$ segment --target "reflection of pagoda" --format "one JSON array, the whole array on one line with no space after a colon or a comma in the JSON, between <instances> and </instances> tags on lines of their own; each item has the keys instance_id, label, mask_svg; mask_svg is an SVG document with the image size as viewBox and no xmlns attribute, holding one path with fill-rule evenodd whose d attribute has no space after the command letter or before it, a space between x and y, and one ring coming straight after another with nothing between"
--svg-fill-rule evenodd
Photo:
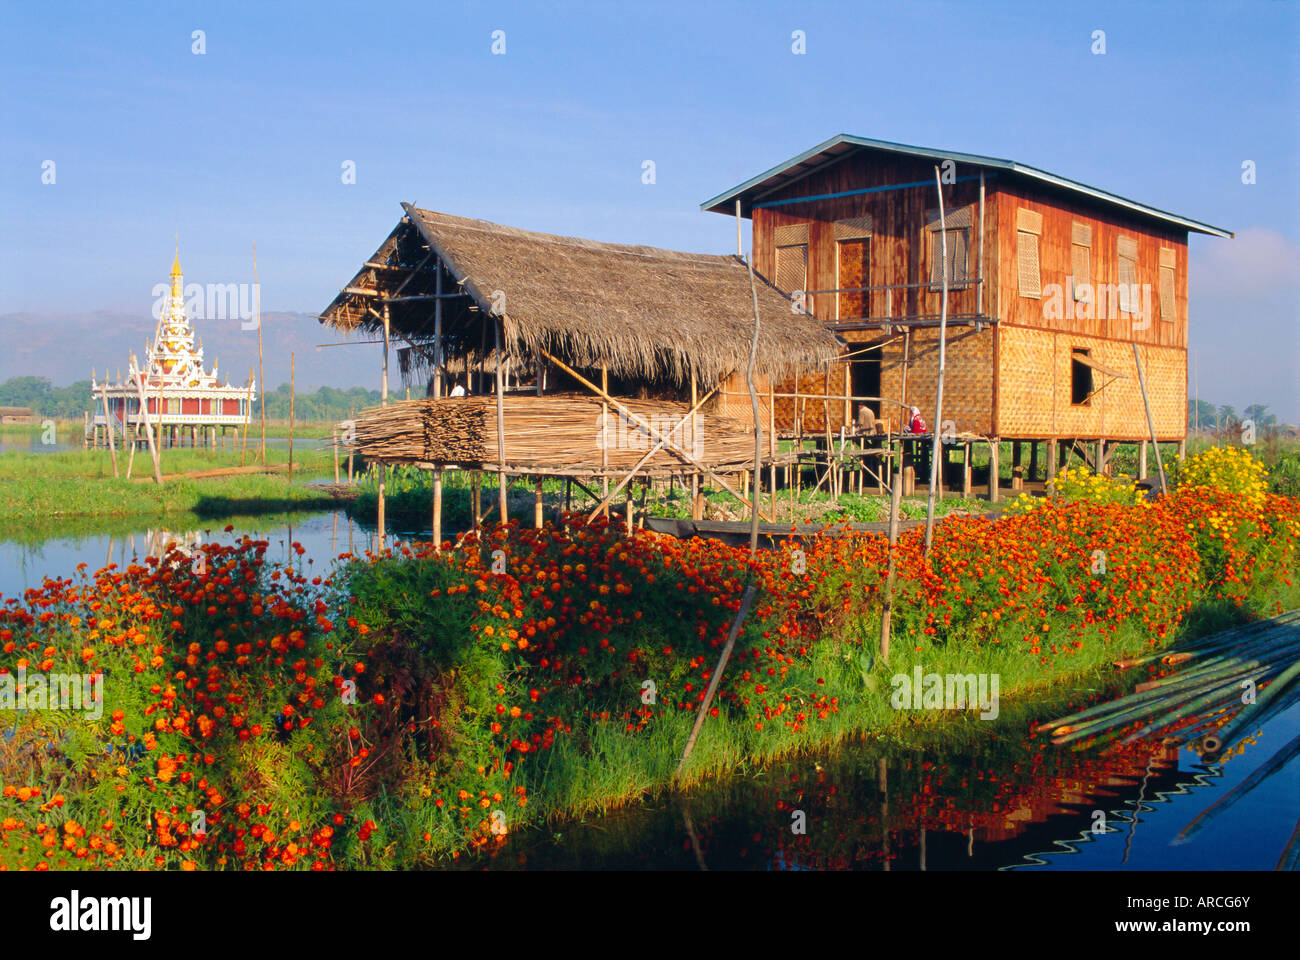
<instances>
[{"instance_id":1,"label":"reflection of pagoda","mask_svg":"<svg viewBox=\"0 0 1300 960\"><path fill-rule=\"evenodd\" d=\"M233 426L236 438L248 420L255 397L256 383L243 387L218 383L216 362L210 373L204 371L202 345L197 345L186 307L178 251L172 267L170 293L166 296L153 343L147 345L146 359L139 376L147 402L145 422L140 419L140 388L132 376L118 383L96 383L92 372L93 415L88 418L88 438L94 445L107 444L106 424L110 422L121 443L127 443L133 433L137 442L144 442L146 420L164 445L180 445L188 434L191 445L216 444L218 427L224 439L226 429ZM104 413L104 394L107 398L109 418Z\"/></svg>"}]
</instances>

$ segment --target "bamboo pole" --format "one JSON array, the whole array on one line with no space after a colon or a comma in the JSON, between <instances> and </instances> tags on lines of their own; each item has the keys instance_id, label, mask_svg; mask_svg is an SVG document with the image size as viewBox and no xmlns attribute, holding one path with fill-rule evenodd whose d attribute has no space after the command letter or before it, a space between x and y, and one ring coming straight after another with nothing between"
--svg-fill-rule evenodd
<instances>
[{"instance_id":1,"label":"bamboo pole","mask_svg":"<svg viewBox=\"0 0 1300 960\"><path fill-rule=\"evenodd\" d=\"M379 551L383 551L386 538L386 464L380 463L377 468L378 483L377 490L377 543ZM381 367L381 406L388 406L389 384L390 315L388 303L384 302L382 317L384 331L383 352Z\"/></svg>"},{"instance_id":2,"label":"bamboo pole","mask_svg":"<svg viewBox=\"0 0 1300 960\"><path fill-rule=\"evenodd\" d=\"M928 560L932 544L934 517L939 469L939 458L941 439L943 392L946 357L946 327L948 304L948 276L946 226L941 176L937 165L935 173L939 207L939 225L941 244L941 271L942 285L938 368L934 422L931 426L933 434L924 552Z\"/></svg>"},{"instance_id":3,"label":"bamboo pole","mask_svg":"<svg viewBox=\"0 0 1300 960\"><path fill-rule=\"evenodd\" d=\"M1160 479L1161 493L1166 493L1168 489L1159 444L1157 440L1153 417L1145 382L1144 371L1141 361L1137 343L1133 341L1132 346L1138 373L1150 435L1155 454Z\"/></svg>"},{"instance_id":4,"label":"bamboo pole","mask_svg":"<svg viewBox=\"0 0 1300 960\"><path fill-rule=\"evenodd\" d=\"M698 405L697 396L697 381L694 366L692 363L690 374L691 401L692 405L691 424L691 438L692 446L696 446L698 435L698 421L694 411ZM700 519L694 516L695 507L699 494L700 474L694 470L691 475L691 484L690 491L693 513L693 519Z\"/></svg>"},{"instance_id":5,"label":"bamboo pole","mask_svg":"<svg viewBox=\"0 0 1300 960\"><path fill-rule=\"evenodd\" d=\"M138 369L134 355L130 356L130 374L135 379L142 409L144 413L144 422L154 468L154 478L157 485L161 486L163 482L160 464L160 458L153 432L152 426L147 414L147 405L142 375Z\"/></svg>"},{"instance_id":6,"label":"bamboo pole","mask_svg":"<svg viewBox=\"0 0 1300 960\"><path fill-rule=\"evenodd\" d=\"M493 333L496 362L496 373L495 377L498 456L498 498L500 521L503 525L508 522L507 485L505 470L505 446L503 365L501 326L504 320L493 320Z\"/></svg>"},{"instance_id":7,"label":"bamboo pole","mask_svg":"<svg viewBox=\"0 0 1300 960\"><path fill-rule=\"evenodd\" d=\"M252 387L254 382L251 364L248 379L248 392L245 399L245 421L241 431L241 466L245 466L245 455L247 443L247 435L251 421Z\"/></svg>"},{"instance_id":8,"label":"bamboo pole","mask_svg":"<svg viewBox=\"0 0 1300 960\"><path fill-rule=\"evenodd\" d=\"M590 513L587 519L588 524L595 519L596 515L603 511L607 517L609 505L612 501L626 485L630 483L640 469L662 448L668 443L673 431L670 431L669 435L661 437L638 461L625 475L618 483L612 491L608 489L609 482L607 476L604 485L606 490L602 495L602 500ZM716 385L702 400L694 401L689 416L694 418L696 410L711 397L717 389ZM602 453L606 448L602 444Z\"/></svg>"},{"instance_id":9,"label":"bamboo pole","mask_svg":"<svg viewBox=\"0 0 1300 960\"><path fill-rule=\"evenodd\" d=\"M627 407L558 358L542 350L543 356L581 384L607 401L630 422L634 423L652 439L664 439L664 435L651 424L641 424ZM727 481L699 460L684 451L679 451L679 457L694 466L742 502L743 506L748 509L752 506L748 499L744 497Z\"/></svg>"},{"instance_id":10,"label":"bamboo pole","mask_svg":"<svg viewBox=\"0 0 1300 960\"><path fill-rule=\"evenodd\" d=\"M263 353L262 320L260 309L260 288L258 280L258 273L255 242L253 248L254 285L257 319L258 343L258 382L261 388L259 395L261 427L260 460L264 466L266 462L265 441L266 426L265 405L266 384L264 376Z\"/></svg>"},{"instance_id":11,"label":"bamboo pole","mask_svg":"<svg viewBox=\"0 0 1300 960\"><path fill-rule=\"evenodd\" d=\"M296 375L295 354L291 350L291 369L289 425L288 466L288 472L289 480L292 481L293 471L294 418L295 412L295 397Z\"/></svg>"},{"instance_id":12,"label":"bamboo pole","mask_svg":"<svg viewBox=\"0 0 1300 960\"><path fill-rule=\"evenodd\" d=\"M442 541L442 503L443 499L442 478L442 469L433 469L432 474L432 513L431 532L435 551L440 552Z\"/></svg>"},{"instance_id":13,"label":"bamboo pole","mask_svg":"<svg viewBox=\"0 0 1300 960\"><path fill-rule=\"evenodd\" d=\"M137 416L134 429L132 433L128 456L128 461L124 479L130 480L132 475L134 456L139 434L139 416Z\"/></svg>"},{"instance_id":14,"label":"bamboo pole","mask_svg":"<svg viewBox=\"0 0 1300 960\"><path fill-rule=\"evenodd\" d=\"M442 318L443 310L443 272L440 258L436 264L436 275L435 282L437 299L435 303L435 366L433 382L433 392L434 398L442 397L443 363Z\"/></svg>"},{"instance_id":15,"label":"bamboo pole","mask_svg":"<svg viewBox=\"0 0 1300 960\"><path fill-rule=\"evenodd\" d=\"M339 485L340 481L340 471L338 447L338 431L336 425L332 430L333 473L335 486Z\"/></svg>"},{"instance_id":16,"label":"bamboo pole","mask_svg":"<svg viewBox=\"0 0 1300 960\"><path fill-rule=\"evenodd\" d=\"M697 714L694 726L673 779L679 778L693 749L711 705L712 700L731 654L743 622L749 611L754 599L755 588L752 584L747 587L742 599L740 607L729 631L727 639L706 691L705 697Z\"/></svg>"},{"instance_id":17,"label":"bamboo pole","mask_svg":"<svg viewBox=\"0 0 1300 960\"><path fill-rule=\"evenodd\" d=\"M609 515L608 508L611 495L607 473L608 469L608 445L610 440L608 430L608 405L602 401L601 410L601 428L602 432L601 453L602 483L602 506L607 520ZM601 393L608 393L608 374L606 364L601 364Z\"/></svg>"},{"instance_id":18,"label":"bamboo pole","mask_svg":"<svg viewBox=\"0 0 1300 960\"><path fill-rule=\"evenodd\" d=\"M754 504L751 510L750 549L751 555L757 553L759 519L761 496L760 490L761 478L762 428L758 400L754 382L754 375L760 323L752 256L748 261L750 287L753 306L754 322L750 351L746 373L746 381L751 403L751 409L754 427L753 498Z\"/></svg>"},{"instance_id":19,"label":"bamboo pole","mask_svg":"<svg viewBox=\"0 0 1300 960\"><path fill-rule=\"evenodd\" d=\"M898 526L901 503L902 485L901 469L896 464L891 476L891 489L889 531L889 545L886 588L882 612L880 644L880 656L883 663L888 663L892 622L892 604L896 575L896 550L898 534Z\"/></svg>"},{"instance_id":20,"label":"bamboo pole","mask_svg":"<svg viewBox=\"0 0 1300 960\"><path fill-rule=\"evenodd\" d=\"M106 383L100 388L105 415L107 439L113 468L113 474L115 479L119 477L118 465L115 446L114 431L108 403Z\"/></svg>"},{"instance_id":21,"label":"bamboo pole","mask_svg":"<svg viewBox=\"0 0 1300 960\"><path fill-rule=\"evenodd\" d=\"M347 461L348 477L348 485L354 484L354 448L349 444ZM355 428L355 408L350 408L349 419L353 423Z\"/></svg>"}]
</instances>

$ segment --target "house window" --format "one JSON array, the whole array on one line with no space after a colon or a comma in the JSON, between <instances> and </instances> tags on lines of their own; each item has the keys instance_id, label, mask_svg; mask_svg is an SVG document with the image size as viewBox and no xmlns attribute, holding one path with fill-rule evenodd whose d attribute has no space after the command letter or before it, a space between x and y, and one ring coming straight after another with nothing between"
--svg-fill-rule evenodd
<instances>
[{"instance_id":1,"label":"house window","mask_svg":"<svg viewBox=\"0 0 1300 960\"><path fill-rule=\"evenodd\" d=\"M869 317L869 291L861 289L870 285L870 238L839 239L836 244L837 256L837 319L856 319Z\"/></svg>"},{"instance_id":2,"label":"house window","mask_svg":"<svg viewBox=\"0 0 1300 960\"><path fill-rule=\"evenodd\" d=\"M1159 266L1159 290L1161 320L1173 322L1177 319L1176 290L1176 251L1171 248L1161 248Z\"/></svg>"},{"instance_id":3,"label":"house window","mask_svg":"<svg viewBox=\"0 0 1300 960\"><path fill-rule=\"evenodd\" d=\"M166 413L170 415L178 415L181 411L181 404L179 399L175 398L167 398L166 405Z\"/></svg>"},{"instance_id":4,"label":"house window","mask_svg":"<svg viewBox=\"0 0 1300 960\"><path fill-rule=\"evenodd\" d=\"M802 294L806 288L807 266L807 243L782 246L776 247L776 284L779 289L788 294Z\"/></svg>"},{"instance_id":5,"label":"house window","mask_svg":"<svg viewBox=\"0 0 1300 960\"><path fill-rule=\"evenodd\" d=\"M1041 299L1042 288L1039 249L1039 241L1042 231L1042 217L1040 213L1022 208L1017 211L1017 252L1018 292L1021 297Z\"/></svg>"},{"instance_id":6,"label":"house window","mask_svg":"<svg viewBox=\"0 0 1300 960\"><path fill-rule=\"evenodd\" d=\"M967 280L967 271L969 236L968 227L947 227L942 230L932 229L930 240L930 282L932 291L941 291L943 284L943 272L944 246L946 243L948 285L950 289L956 287L964 287Z\"/></svg>"},{"instance_id":7,"label":"house window","mask_svg":"<svg viewBox=\"0 0 1300 960\"><path fill-rule=\"evenodd\" d=\"M1091 287L1091 226L1074 222L1072 226L1071 259L1071 282L1073 299L1077 301L1086 301L1090 299Z\"/></svg>"},{"instance_id":8,"label":"house window","mask_svg":"<svg viewBox=\"0 0 1300 960\"><path fill-rule=\"evenodd\" d=\"M1137 288L1137 241L1133 238L1121 236L1117 239L1118 269L1118 303L1120 311L1131 314L1139 308L1140 301Z\"/></svg>"},{"instance_id":9,"label":"house window","mask_svg":"<svg viewBox=\"0 0 1300 960\"><path fill-rule=\"evenodd\" d=\"M1071 369L1071 404L1079 406L1089 406L1091 396L1093 392L1093 369L1088 360L1090 356L1090 350L1082 348L1072 348Z\"/></svg>"}]
</instances>

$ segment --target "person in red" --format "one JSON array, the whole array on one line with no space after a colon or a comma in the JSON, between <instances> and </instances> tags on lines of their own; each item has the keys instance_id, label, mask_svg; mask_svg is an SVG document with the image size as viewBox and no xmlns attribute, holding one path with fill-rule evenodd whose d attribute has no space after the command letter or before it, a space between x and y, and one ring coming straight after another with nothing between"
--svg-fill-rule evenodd
<instances>
[{"instance_id":1,"label":"person in red","mask_svg":"<svg viewBox=\"0 0 1300 960\"><path fill-rule=\"evenodd\" d=\"M908 432L912 434L925 434L928 429L918 407L914 406L910 408L912 416L908 428Z\"/></svg>"},{"instance_id":2,"label":"person in red","mask_svg":"<svg viewBox=\"0 0 1300 960\"><path fill-rule=\"evenodd\" d=\"M919 475L928 479L930 471L930 460L931 450L928 444L920 443L914 443L912 453L917 471ZM924 435L929 431L918 407L911 406L911 419L907 427L907 433L914 436Z\"/></svg>"}]
</instances>

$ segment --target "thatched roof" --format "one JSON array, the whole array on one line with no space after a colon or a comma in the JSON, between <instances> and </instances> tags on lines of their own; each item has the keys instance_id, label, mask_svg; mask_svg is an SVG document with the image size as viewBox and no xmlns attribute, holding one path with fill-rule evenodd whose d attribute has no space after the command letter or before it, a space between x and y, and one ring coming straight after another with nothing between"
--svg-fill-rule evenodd
<instances>
[{"instance_id":1,"label":"thatched roof","mask_svg":"<svg viewBox=\"0 0 1300 960\"><path fill-rule=\"evenodd\" d=\"M462 299L443 299L444 350L449 358L491 350L491 327L483 327L484 316L500 316L510 353L536 356L542 349L578 369L593 370L605 364L611 376L635 380L688 382L692 368L701 386L708 388L733 371L745 371L754 323L748 269L737 257L689 253L545 234L404 206L407 214L358 274L321 315L321 321L340 329L382 332L381 308L386 296L395 345L417 344L427 349L432 341L436 274L426 257L432 249L445 265L443 294L463 292ZM760 331L756 362L758 374L778 377L837 356L840 343L815 318L793 311L791 302L761 276L757 277Z\"/></svg>"}]
</instances>

